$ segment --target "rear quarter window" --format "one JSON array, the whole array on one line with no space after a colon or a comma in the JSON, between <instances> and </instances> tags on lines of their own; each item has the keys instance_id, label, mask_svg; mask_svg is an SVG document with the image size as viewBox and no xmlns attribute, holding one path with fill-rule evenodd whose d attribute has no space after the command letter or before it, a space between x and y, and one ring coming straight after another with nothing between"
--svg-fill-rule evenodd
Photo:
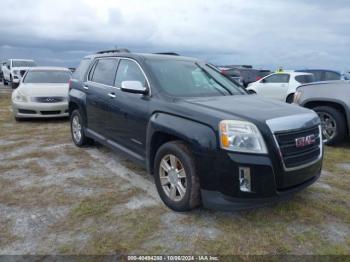
<instances>
[{"instance_id":1,"label":"rear quarter window","mask_svg":"<svg viewBox=\"0 0 350 262\"><path fill-rule=\"evenodd\" d=\"M91 59L89 58L88 58L81 60L81 61L75 72L73 73L73 77L74 79L83 80L85 74L87 70L88 69L91 62Z\"/></svg>"}]
</instances>

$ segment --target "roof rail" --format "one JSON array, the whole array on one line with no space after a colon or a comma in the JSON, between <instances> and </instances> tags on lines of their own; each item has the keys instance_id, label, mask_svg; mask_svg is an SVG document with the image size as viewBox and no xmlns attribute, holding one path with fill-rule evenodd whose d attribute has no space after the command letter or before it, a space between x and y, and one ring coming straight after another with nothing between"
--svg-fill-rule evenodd
<instances>
[{"instance_id":1,"label":"roof rail","mask_svg":"<svg viewBox=\"0 0 350 262\"><path fill-rule=\"evenodd\" d=\"M113 53L130 53L130 51L129 50L125 48L120 48L122 49L118 49L106 50L100 51L95 54L98 54Z\"/></svg>"},{"instance_id":2,"label":"roof rail","mask_svg":"<svg viewBox=\"0 0 350 262\"><path fill-rule=\"evenodd\" d=\"M173 52L158 52L153 54L165 55L180 56L180 54Z\"/></svg>"}]
</instances>

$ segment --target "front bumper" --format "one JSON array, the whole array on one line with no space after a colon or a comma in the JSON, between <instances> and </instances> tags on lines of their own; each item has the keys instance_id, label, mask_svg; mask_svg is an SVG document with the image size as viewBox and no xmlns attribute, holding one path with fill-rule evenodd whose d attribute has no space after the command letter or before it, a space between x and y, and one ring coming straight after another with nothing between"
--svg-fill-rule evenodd
<instances>
[{"instance_id":1,"label":"front bumper","mask_svg":"<svg viewBox=\"0 0 350 262\"><path fill-rule=\"evenodd\" d=\"M203 156L199 156L197 160L202 159L196 166L200 177L202 202L204 207L207 208L227 211L254 208L262 206L269 205L288 198L297 192L309 186L317 180L321 173L322 163L322 159L315 163L307 167L293 171L286 171L276 163L278 159L273 159L268 155L254 155L231 153L223 153L213 159L211 156L203 162ZM239 167L249 168L251 173L251 192L244 192L240 190L239 175ZM282 178L288 182L281 187L277 181Z\"/></svg>"},{"instance_id":2,"label":"front bumper","mask_svg":"<svg viewBox=\"0 0 350 262\"><path fill-rule=\"evenodd\" d=\"M24 102L12 102L12 106L13 112L16 118L52 118L67 117L69 116L68 107L68 102L52 103L46 103Z\"/></svg>"}]
</instances>

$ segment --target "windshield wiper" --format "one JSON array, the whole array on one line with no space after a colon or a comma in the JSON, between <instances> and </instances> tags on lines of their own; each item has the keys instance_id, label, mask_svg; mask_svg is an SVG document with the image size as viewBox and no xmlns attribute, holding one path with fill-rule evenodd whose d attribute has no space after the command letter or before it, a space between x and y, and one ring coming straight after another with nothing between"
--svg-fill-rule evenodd
<instances>
[{"instance_id":1,"label":"windshield wiper","mask_svg":"<svg viewBox=\"0 0 350 262\"><path fill-rule=\"evenodd\" d=\"M220 86L230 94L233 95L233 93L227 88L223 85L217 80L204 68L198 63L196 61L195 65L196 65L211 79L212 79ZM216 89L218 90L217 87Z\"/></svg>"}]
</instances>

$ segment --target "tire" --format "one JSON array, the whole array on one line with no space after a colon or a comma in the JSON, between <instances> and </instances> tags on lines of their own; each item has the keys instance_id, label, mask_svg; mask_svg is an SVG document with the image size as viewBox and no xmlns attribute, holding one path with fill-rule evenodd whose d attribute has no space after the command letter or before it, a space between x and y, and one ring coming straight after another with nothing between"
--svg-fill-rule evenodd
<instances>
[{"instance_id":1,"label":"tire","mask_svg":"<svg viewBox=\"0 0 350 262\"><path fill-rule=\"evenodd\" d=\"M323 132L323 138L325 142L325 144L330 145L335 145L343 141L346 135L346 131L345 118L341 111L338 110L332 107L326 106L319 106L312 109L319 115L320 119L321 118ZM327 117L330 119L328 123L334 122L334 124L327 125L333 127L334 125L334 135L333 135L329 137L326 136L330 134L327 131L327 135L325 135L326 129L325 128Z\"/></svg>"},{"instance_id":2,"label":"tire","mask_svg":"<svg viewBox=\"0 0 350 262\"><path fill-rule=\"evenodd\" d=\"M15 121L18 122L22 122L24 120L22 118L16 117L15 116Z\"/></svg>"},{"instance_id":3,"label":"tire","mask_svg":"<svg viewBox=\"0 0 350 262\"><path fill-rule=\"evenodd\" d=\"M256 94L256 92L252 90L247 90L248 94Z\"/></svg>"},{"instance_id":4,"label":"tire","mask_svg":"<svg viewBox=\"0 0 350 262\"><path fill-rule=\"evenodd\" d=\"M292 104L294 99L294 93L290 94L289 94L286 100L286 103Z\"/></svg>"},{"instance_id":5,"label":"tire","mask_svg":"<svg viewBox=\"0 0 350 262\"><path fill-rule=\"evenodd\" d=\"M16 89L18 86L19 85L13 82L11 82L11 85L12 89Z\"/></svg>"},{"instance_id":6,"label":"tire","mask_svg":"<svg viewBox=\"0 0 350 262\"><path fill-rule=\"evenodd\" d=\"M85 136L84 129L83 119L81 113L80 114L79 110L74 110L71 115L70 119L71 133L72 139L75 145L79 147L83 147L92 144L93 140ZM77 123L74 121L78 121ZM77 133L80 132L80 134Z\"/></svg>"},{"instance_id":7,"label":"tire","mask_svg":"<svg viewBox=\"0 0 350 262\"><path fill-rule=\"evenodd\" d=\"M193 156L187 145L181 141L173 141L163 144L158 150L155 157L154 164L155 183L160 197L166 206L175 211L180 212L189 211L199 206L201 202L200 197L200 187ZM175 188L175 198L179 199L174 199L170 198L171 192L172 185L178 185L179 181L183 185L181 191L185 188L185 192L181 196L179 188ZM174 169L167 173L161 165L165 160L168 164L168 167L173 167L171 159L175 158L175 171ZM185 172L177 172L179 168ZM166 172L168 176L164 176ZM163 185L161 184L161 180L163 181ZM169 157L169 162L166 161ZM182 178L179 177L181 173ZM174 177L176 177L174 182Z\"/></svg>"},{"instance_id":8,"label":"tire","mask_svg":"<svg viewBox=\"0 0 350 262\"><path fill-rule=\"evenodd\" d=\"M5 79L4 77L3 82L3 83L6 87L8 84L8 83Z\"/></svg>"}]
</instances>

